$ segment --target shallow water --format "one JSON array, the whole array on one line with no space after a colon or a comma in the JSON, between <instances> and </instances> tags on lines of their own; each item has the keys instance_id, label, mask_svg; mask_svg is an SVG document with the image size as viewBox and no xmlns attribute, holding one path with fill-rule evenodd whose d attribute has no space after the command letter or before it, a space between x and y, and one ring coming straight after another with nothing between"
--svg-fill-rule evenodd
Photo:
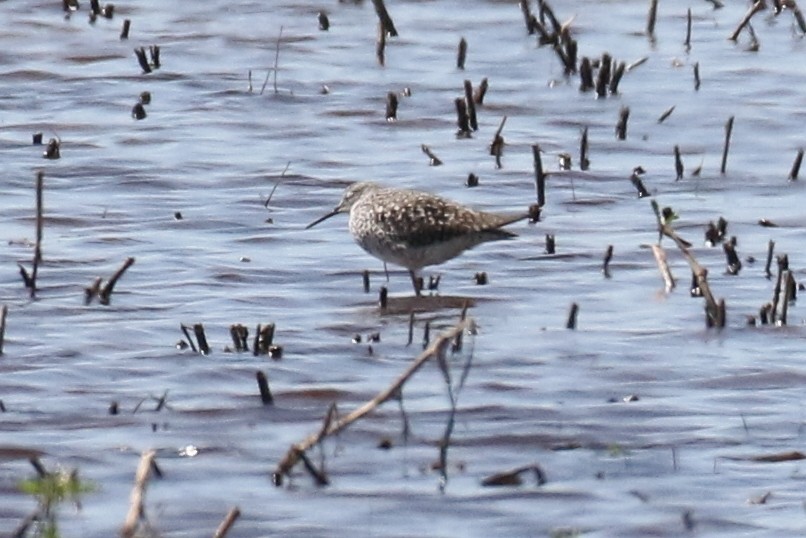
<instances>
[{"instance_id":1,"label":"shallow water","mask_svg":"<svg viewBox=\"0 0 806 538\"><path fill-rule=\"evenodd\" d=\"M76 468L97 490L59 512L64 537L117 534L125 516L139 453L154 448L164 477L150 482L145 513L156 534L172 537L210 535L231 506L243 512L229 536L536 536L577 532L592 536L680 536L688 525L703 535L794 536L806 531L800 460L766 464L746 458L803 449L803 313L792 303L787 327L749 327L746 319L772 298L774 282L763 275L769 239L801 280L806 232L801 183L786 180L803 135L806 74L799 60L805 47L791 13L757 15L753 23L761 48L751 53L746 32L736 45L726 39L749 6L744 2L692 3L692 48L684 49L687 4L660 2L655 41L643 35L648 1L555 1L557 17L571 22L582 55L646 62L624 76L619 95L597 100L565 75L555 54L527 35L517 2L388 1L400 37L388 39L384 68L374 58L377 20L371 3L204 2L173 9L159 1L117 6L114 19L87 23L87 5L67 19L57 2L0 6L0 144L4 164L0 184L0 303L10 307L0 370L0 445L43 450L46 468ZM444 494L433 467L450 409L442 374L430 364L406 385L403 399L412 434L404 441L399 406L392 401L324 446L331 486L317 488L300 466L284 488L273 487L269 476L290 445L317 431L331 402L344 414L389 385L421 350L426 321L433 336L459 319L459 308L416 314L411 346L408 314L381 315L375 303L382 284L393 298L411 295L409 278L394 267L387 284L381 263L354 246L342 217L305 231L304 226L333 207L347 181L364 180L428 190L483 209L509 211L534 203L532 144L539 143L550 175L542 222L514 224L517 240L487 244L437 268L442 296L473 298L478 333L453 360L455 378L472 352L472 368L459 400ZM657 240L654 214L627 179L640 164L646 189L681 216L675 223L728 309L726 329L705 329L702 299L689 298L690 270L669 240L663 242L679 287L666 293L649 245ZM16 486L34 473L27 461L0 459L0 534L12 532L37 504ZM282 360L228 352L230 324L276 323ZM37 300L31 301L16 265L30 266L34 228L34 176L45 172L45 225ZM491 84L472 139L457 139L454 103L466 78L476 85L486 76ZM726 275L723 248L703 246L705 224L725 216L745 266L738 276ZM84 290L97 275L106 279L130 256L137 260L116 285L110 306L83 305ZM545 471L548 483L490 488L480 486L486 476L534 463ZM203 323L214 352L205 357L177 347L181 324ZM158 44L162 68L144 76L131 49ZM61 139L61 159L48 162L30 141L34 132ZM268 374L276 405L262 407L253 378L258 369ZM497 169L488 145L505 115L503 168ZM736 116L726 173L719 173L725 121ZM579 135L589 127L591 168L578 169ZM146 120L134 121L129 114L141 91L152 92ZM384 121L385 95L404 91L395 123ZM631 109L626 141L616 141L613 130L622 105ZM686 177L676 182L672 149L677 143L684 158ZM281 37L277 78L260 91ZM466 70L455 69L459 38L469 42ZM579 304L578 330L564 329L572 302ZM431 168L420 145L427 144L445 163ZM615 247L608 280L601 272L606 246ZM573 154L573 171L558 172L558 154ZM318 31L318 10L327 10L332 28ZM556 235L556 255L545 255L545 234ZM123 18L133 21L129 40L118 39ZM371 293L363 294L361 272L371 270ZM699 61L702 87L694 91L692 70ZM463 186L470 171L480 176L479 188ZM484 270L490 284L477 287L472 276ZM155 413L156 399L167 392L167 407ZM674 104L674 113L660 125L657 117ZM376 449L382 438L391 440L392 450Z\"/></svg>"}]
</instances>

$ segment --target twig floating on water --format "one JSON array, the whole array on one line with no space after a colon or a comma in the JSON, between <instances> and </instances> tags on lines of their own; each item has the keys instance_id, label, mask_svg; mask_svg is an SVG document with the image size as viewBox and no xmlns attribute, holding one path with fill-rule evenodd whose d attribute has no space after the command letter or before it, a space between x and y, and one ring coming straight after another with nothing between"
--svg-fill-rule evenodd
<instances>
[{"instance_id":1,"label":"twig floating on water","mask_svg":"<svg viewBox=\"0 0 806 538\"><path fill-rule=\"evenodd\" d=\"M239 507L233 507L227 514L215 532L212 538L226 538L229 531L235 523L238 518L239 518L241 513Z\"/></svg>"},{"instance_id":2,"label":"twig floating on water","mask_svg":"<svg viewBox=\"0 0 806 538\"><path fill-rule=\"evenodd\" d=\"M513 470L491 475L483 479L481 483L482 487L513 486L519 486L523 484L521 475L530 471L534 474L537 486L543 486L547 481L545 474L538 464L521 467Z\"/></svg>"}]
</instances>

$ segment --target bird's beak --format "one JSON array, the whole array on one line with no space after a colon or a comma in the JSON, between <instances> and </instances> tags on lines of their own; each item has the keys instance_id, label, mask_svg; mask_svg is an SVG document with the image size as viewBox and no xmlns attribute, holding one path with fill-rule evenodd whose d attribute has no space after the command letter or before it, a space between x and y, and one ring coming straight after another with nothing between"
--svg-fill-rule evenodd
<instances>
[{"instance_id":1,"label":"bird's beak","mask_svg":"<svg viewBox=\"0 0 806 538\"><path fill-rule=\"evenodd\" d=\"M309 229L322 222L340 213L340 208L337 208L332 211L316 220L308 225L307 225L305 229Z\"/></svg>"}]
</instances>

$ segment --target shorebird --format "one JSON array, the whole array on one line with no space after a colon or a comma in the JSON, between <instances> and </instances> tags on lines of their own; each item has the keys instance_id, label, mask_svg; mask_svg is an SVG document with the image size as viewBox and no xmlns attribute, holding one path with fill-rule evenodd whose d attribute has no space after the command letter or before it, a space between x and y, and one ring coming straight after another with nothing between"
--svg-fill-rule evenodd
<instances>
[{"instance_id":1,"label":"shorebird","mask_svg":"<svg viewBox=\"0 0 806 538\"><path fill-rule=\"evenodd\" d=\"M418 280L418 271L426 266L437 265L454 258L466 250L485 242L512 238L518 235L501 228L507 225L528 217L528 213L510 214L500 214L478 211L430 193L411 190L384 187L371 182L357 182L347 187L338 205L330 212L308 225L308 229L340 213L349 213L349 229L354 239L366 252L379 259L408 269L416 295L420 295L422 282Z\"/></svg>"}]
</instances>

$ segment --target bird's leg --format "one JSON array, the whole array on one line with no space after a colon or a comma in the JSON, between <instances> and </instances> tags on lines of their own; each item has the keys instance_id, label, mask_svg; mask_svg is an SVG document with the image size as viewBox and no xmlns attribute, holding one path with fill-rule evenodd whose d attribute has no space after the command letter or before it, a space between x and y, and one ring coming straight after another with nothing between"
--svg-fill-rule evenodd
<instances>
[{"instance_id":1,"label":"bird's leg","mask_svg":"<svg viewBox=\"0 0 806 538\"><path fill-rule=\"evenodd\" d=\"M409 270L410 275L415 292L417 297L421 296L421 292L422 282L418 278L416 272L413 270Z\"/></svg>"}]
</instances>

